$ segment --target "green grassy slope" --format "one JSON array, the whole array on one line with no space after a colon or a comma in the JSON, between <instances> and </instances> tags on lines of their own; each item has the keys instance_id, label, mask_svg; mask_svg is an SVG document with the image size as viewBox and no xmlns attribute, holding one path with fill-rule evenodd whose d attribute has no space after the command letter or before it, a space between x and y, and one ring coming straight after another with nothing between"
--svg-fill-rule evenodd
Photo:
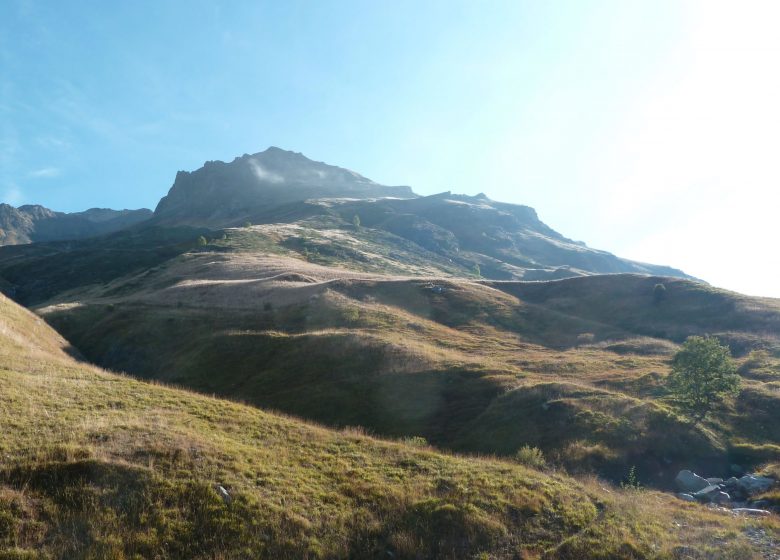
<instances>
[{"instance_id":1,"label":"green grassy slope","mask_svg":"<svg viewBox=\"0 0 780 560\"><path fill-rule=\"evenodd\" d=\"M780 354L780 300L769 298L754 298L681 279L630 275L602 275L545 282L496 282L491 285L524 300L567 315L596 322L638 334L679 341L692 334L708 333L717 334L727 341L738 355L755 348L766 348ZM663 296L656 301L654 297L654 288L658 283L664 286Z\"/></svg>"},{"instance_id":2,"label":"green grassy slope","mask_svg":"<svg viewBox=\"0 0 780 560\"><path fill-rule=\"evenodd\" d=\"M761 558L760 549L747 541L747 532L761 527L772 538L780 537L780 526L775 520L753 521L682 503L659 493L613 490L597 482L544 473L497 460L460 458L398 443L378 441L354 431L335 432L248 407L110 374L72 360L65 351L69 345L36 317L0 296L0 475L0 558L421 558L676 558L692 547L708 558ZM229 502L218 495L217 486L227 489Z\"/></svg>"},{"instance_id":3,"label":"green grassy slope","mask_svg":"<svg viewBox=\"0 0 780 560\"><path fill-rule=\"evenodd\" d=\"M388 436L423 436L436 445L461 451L513 454L522 444L536 445L569 469L591 471L618 480L635 464L644 483L666 486L679 468L700 468L720 475L732 461L751 467L773 458L780 444L777 385L780 380L776 302L734 296L693 282L669 281L665 300L655 303L652 294L657 278L622 275L537 283L495 283L439 278L416 279L327 268L261 247L250 229L238 235L199 252L185 254L146 271L108 283L62 294L39 311L93 362L149 379L156 379L313 419L337 427L357 425ZM702 425L692 426L666 402L662 387L671 354L683 335L718 332L743 355L750 349L765 349L765 363L751 366L743 356L744 391Z\"/></svg>"}]
</instances>

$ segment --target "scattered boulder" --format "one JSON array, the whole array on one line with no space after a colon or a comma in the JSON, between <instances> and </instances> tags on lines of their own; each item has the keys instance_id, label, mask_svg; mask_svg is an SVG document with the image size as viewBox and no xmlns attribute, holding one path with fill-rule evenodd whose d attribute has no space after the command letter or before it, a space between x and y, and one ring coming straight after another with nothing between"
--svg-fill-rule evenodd
<instances>
[{"instance_id":1,"label":"scattered boulder","mask_svg":"<svg viewBox=\"0 0 780 560\"><path fill-rule=\"evenodd\" d=\"M729 494L722 491L718 491L712 498L712 502L718 504L722 505L726 505L731 503L731 498Z\"/></svg>"},{"instance_id":2,"label":"scattered boulder","mask_svg":"<svg viewBox=\"0 0 780 560\"><path fill-rule=\"evenodd\" d=\"M712 486L706 479L688 470L681 470L675 479L675 482L679 490L684 493L695 493Z\"/></svg>"},{"instance_id":3,"label":"scattered boulder","mask_svg":"<svg viewBox=\"0 0 780 560\"><path fill-rule=\"evenodd\" d=\"M230 505L232 502L232 498L228 491L221 485L216 485L215 489L217 493L222 499L226 505Z\"/></svg>"},{"instance_id":4,"label":"scattered boulder","mask_svg":"<svg viewBox=\"0 0 780 560\"><path fill-rule=\"evenodd\" d=\"M722 503L722 497L719 495L724 494L730 500L727 494L722 491L719 486L715 485L711 485L699 491L698 491L693 494L694 497L697 501L708 502Z\"/></svg>"},{"instance_id":5,"label":"scattered boulder","mask_svg":"<svg viewBox=\"0 0 780 560\"><path fill-rule=\"evenodd\" d=\"M753 475L746 475L737 480L737 485L746 495L750 496L764 492L768 490L773 486L775 481L771 478Z\"/></svg>"},{"instance_id":6,"label":"scattered boulder","mask_svg":"<svg viewBox=\"0 0 780 560\"><path fill-rule=\"evenodd\" d=\"M740 478L732 477L726 480L716 477L704 478L688 470L681 470L677 476L675 482L679 490L677 497L685 501L693 501L710 504L710 507L725 506L747 515L765 515L761 512L771 513L770 503L762 500L751 500L751 497L765 492L774 486L777 481L771 478L752 474L745 475Z\"/></svg>"}]
</instances>

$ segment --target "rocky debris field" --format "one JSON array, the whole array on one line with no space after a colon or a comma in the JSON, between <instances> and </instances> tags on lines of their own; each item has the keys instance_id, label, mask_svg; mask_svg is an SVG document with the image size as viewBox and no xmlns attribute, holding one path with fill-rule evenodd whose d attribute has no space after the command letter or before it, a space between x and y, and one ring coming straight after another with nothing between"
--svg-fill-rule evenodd
<instances>
[{"instance_id":1,"label":"rocky debris field","mask_svg":"<svg viewBox=\"0 0 780 560\"><path fill-rule=\"evenodd\" d=\"M778 481L772 478L755 474L747 474L738 478L732 477L727 479L717 478L705 478L689 470L681 470L675 479L675 483L679 492L677 496L684 501L714 504L731 509L734 513L756 516L769 515L773 513L780 513L780 507L759 497L778 485Z\"/></svg>"}]
</instances>

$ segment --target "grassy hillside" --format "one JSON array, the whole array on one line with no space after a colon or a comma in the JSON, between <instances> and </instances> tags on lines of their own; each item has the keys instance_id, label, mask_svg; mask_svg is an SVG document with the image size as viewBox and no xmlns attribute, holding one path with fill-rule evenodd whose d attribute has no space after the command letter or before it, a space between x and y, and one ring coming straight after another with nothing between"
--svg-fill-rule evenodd
<instances>
[{"instance_id":1,"label":"grassy hillside","mask_svg":"<svg viewBox=\"0 0 780 560\"><path fill-rule=\"evenodd\" d=\"M665 487L680 468L698 468L725 475L731 462L753 466L776 457L780 440L778 321L777 301L741 297L692 282L626 275L581 278L555 282L489 282L448 278L414 278L322 266L260 244L255 228L244 228L197 252L187 253L137 273L59 294L39 311L91 361L147 379L155 379L297 415L337 427L360 425L375 433L394 437L422 436L438 446L460 451L513 455L521 445L538 445L549 457L570 470L593 472L619 481L635 465L643 482ZM662 388L670 357L685 335L714 332L730 343L739 357L745 382L743 392L701 425L692 425L669 405ZM659 281L666 284L665 298L657 302L652 292Z\"/></svg>"},{"instance_id":2,"label":"grassy hillside","mask_svg":"<svg viewBox=\"0 0 780 560\"><path fill-rule=\"evenodd\" d=\"M775 520L751 520L687 504L650 491L620 491L593 480L577 480L495 460L454 457L402 443L378 441L353 430L332 431L248 407L110 374L74 361L66 352L68 344L36 317L0 296L0 454L0 558L390 558L762 558L762 550L780 537L780 524ZM755 543L748 538L761 530L765 540ZM230 495L220 496L219 485Z\"/></svg>"},{"instance_id":3,"label":"grassy hillside","mask_svg":"<svg viewBox=\"0 0 780 560\"><path fill-rule=\"evenodd\" d=\"M780 300L769 298L755 298L680 279L629 275L603 275L546 282L496 282L491 285L526 301L566 315L592 321L638 334L678 341L693 334L706 333L716 334L728 342L735 353L741 356L752 349L763 348L780 355ZM655 285L664 286L660 296L655 296Z\"/></svg>"}]
</instances>

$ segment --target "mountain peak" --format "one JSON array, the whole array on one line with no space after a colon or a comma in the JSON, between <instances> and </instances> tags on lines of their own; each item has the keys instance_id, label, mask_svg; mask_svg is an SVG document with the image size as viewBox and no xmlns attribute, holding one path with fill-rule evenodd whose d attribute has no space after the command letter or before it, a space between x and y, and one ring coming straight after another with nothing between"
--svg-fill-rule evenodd
<instances>
[{"instance_id":1,"label":"mountain peak","mask_svg":"<svg viewBox=\"0 0 780 560\"><path fill-rule=\"evenodd\" d=\"M362 199L391 197L400 198L412 198L416 196L409 187L381 185L353 171L313 160L300 153L271 146L264 151L239 157L228 163L217 161L206 162L203 167L192 172L179 172L170 191L160 202L155 212L157 220L169 223L183 223L218 226L240 223L271 209L285 204L315 198L345 198Z\"/></svg>"}]
</instances>

